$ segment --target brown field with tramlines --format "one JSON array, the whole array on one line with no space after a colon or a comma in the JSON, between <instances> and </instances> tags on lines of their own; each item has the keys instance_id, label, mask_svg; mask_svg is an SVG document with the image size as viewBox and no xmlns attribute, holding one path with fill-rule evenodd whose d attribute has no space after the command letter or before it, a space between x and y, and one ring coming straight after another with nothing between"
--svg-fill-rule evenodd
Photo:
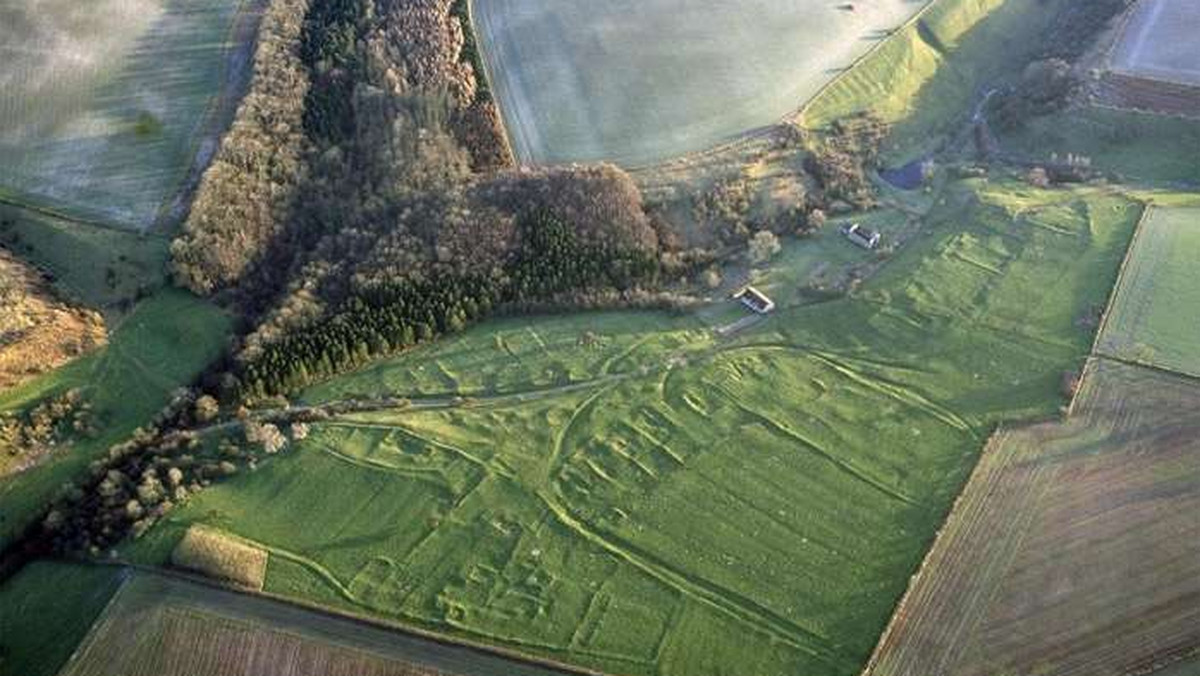
<instances>
[{"instance_id":1,"label":"brown field with tramlines","mask_svg":"<svg viewBox=\"0 0 1200 676\"><path fill-rule=\"evenodd\" d=\"M1155 370L1096 360L1092 361L1070 420L997 432L865 671L870 676L997 676L1027 674L1098 676L1140 674L1200 657L1200 487L1200 381Z\"/></svg>"},{"instance_id":2,"label":"brown field with tramlines","mask_svg":"<svg viewBox=\"0 0 1200 676\"><path fill-rule=\"evenodd\" d=\"M241 594L147 572L131 572L60 675L65 676L334 676L433 676L455 674L477 676L552 676L561 672L460 646L446 644L348 618L313 611L254 595Z\"/></svg>"}]
</instances>

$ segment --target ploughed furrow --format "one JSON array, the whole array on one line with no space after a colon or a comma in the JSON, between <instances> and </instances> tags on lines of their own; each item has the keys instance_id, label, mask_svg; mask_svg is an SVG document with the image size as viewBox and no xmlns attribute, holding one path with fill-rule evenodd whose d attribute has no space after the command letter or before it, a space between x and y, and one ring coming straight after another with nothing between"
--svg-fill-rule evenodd
<instances>
[{"instance_id":1,"label":"ploughed furrow","mask_svg":"<svg viewBox=\"0 0 1200 676\"><path fill-rule=\"evenodd\" d=\"M983 676L1044 673L1069 676L1127 676L1150 671L1192 655L1200 646L1200 491L1200 386L1191 378L1103 359L1092 359L1070 420L997 433L880 643L866 673L875 676Z\"/></svg>"},{"instance_id":2,"label":"ploughed furrow","mask_svg":"<svg viewBox=\"0 0 1200 676\"><path fill-rule=\"evenodd\" d=\"M984 610L992 600L1019 549L1035 510L1028 508L1042 499L1055 480L1053 468L1020 466L1020 458L1008 452L1006 440L1014 433L1001 429L989 443L951 515L939 533L933 548L911 583L865 672L868 676L923 676L954 672L960 656L966 651ZM995 519L994 514L1008 514L1014 518Z\"/></svg>"}]
</instances>

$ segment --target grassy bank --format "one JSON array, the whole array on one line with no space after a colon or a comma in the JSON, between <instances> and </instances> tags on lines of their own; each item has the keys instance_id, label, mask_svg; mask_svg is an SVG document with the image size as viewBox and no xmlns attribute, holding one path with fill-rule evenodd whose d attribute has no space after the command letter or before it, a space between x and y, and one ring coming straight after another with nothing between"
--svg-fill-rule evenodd
<instances>
[{"instance_id":1,"label":"grassy bank","mask_svg":"<svg viewBox=\"0 0 1200 676\"><path fill-rule=\"evenodd\" d=\"M937 0L921 14L892 35L845 74L830 84L802 110L801 123L808 128L819 129L838 119L861 111L872 111L896 126L884 149L889 162L900 163L931 150L941 137L956 131L988 88L999 86L1019 75L1024 63L1043 47L1039 40L1062 1L1020 0Z\"/></svg>"},{"instance_id":2,"label":"grassy bank","mask_svg":"<svg viewBox=\"0 0 1200 676\"><path fill-rule=\"evenodd\" d=\"M0 243L23 259L53 275L54 284L63 295L78 303L101 311L113 318L126 312L140 294L156 289L164 283L168 254L167 237L142 234L77 222L13 206L0 205Z\"/></svg>"}]
</instances>

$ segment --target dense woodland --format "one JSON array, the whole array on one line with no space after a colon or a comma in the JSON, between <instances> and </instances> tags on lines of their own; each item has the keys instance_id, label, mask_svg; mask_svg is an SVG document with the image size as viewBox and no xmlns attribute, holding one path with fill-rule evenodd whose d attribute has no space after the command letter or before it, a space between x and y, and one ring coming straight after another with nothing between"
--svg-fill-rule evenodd
<instances>
[{"instance_id":1,"label":"dense woodland","mask_svg":"<svg viewBox=\"0 0 1200 676\"><path fill-rule=\"evenodd\" d=\"M173 253L177 279L197 293L214 294L237 307L247 319L245 334L220 384L222 395L234 399L285 394L308 383L461 327L498 309L581 302L600 293L617 301L642 297L659 274L660 238L642 208L640 193L626 174L613 166L514 170L492 99L476 76L480 54L468 39L466 3L447 0L311 0L276 0L265 18L252 91L203 186Z\"/></svg>"},{"instance_id":2,"label":"dense woodland","mask_svg":"<svg viewBox=\"0 0 1200 676\"><path fill-rule=\"evenodd\" d=\"M266 458L286 450L290 444L308 435L308 423L301 419L257 420L245 416L225 434L205 437L187 429L211 422L218 413L218 403L209 396L198 396L186 390L177 393L170 405L150 424L137 430L131 440L110 447L106 456L91 463L86 474L61 486L57 497L40 525L39 537L26 544L31 548L64 553L87 553L97 557L131 533L138 537L176 504L217 481L254 468Z\"/></svg>"}]
</instances>

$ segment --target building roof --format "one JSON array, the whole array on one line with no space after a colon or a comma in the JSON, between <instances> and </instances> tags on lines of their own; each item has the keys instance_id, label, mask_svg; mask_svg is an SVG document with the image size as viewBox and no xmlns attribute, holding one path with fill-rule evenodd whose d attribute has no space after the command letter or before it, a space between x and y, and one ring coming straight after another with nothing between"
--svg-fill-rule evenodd
<instances>
[{"instance_id":1,"label":"building roof","mask_svg":"<svg viewBox=\"0 0 1200 676\"><path fill-rule=\"evenodd\" d=\"M859 226L856 231L856 234L862 238L870 240L879 238L881 235L877 232L863 226Z\"/></svg>"},{"instance_id":2,"label":"building roof","mask_svg":"<svg viewBox=\"0 0 1200 676\"><path fill-rule=\"evenodd\" d=\"M881 238L881 234L868 228L862 226L859 224L855 223L843 227L842 232L850 239L865 246L872 247L878 243Z\"/></svg>"},{"instance_id":3,"label":"building roof","mask_svg":"<svg viewBox=\"0 0 1200 676\"><path fill-rule=\"evenodd\" d=\"M765 294L759 290L751 286L747 286L737 293L735 297L748 306L757 311L762 312L768 312L775 307L774 302Z\"/></svg>"}]
</instances>

